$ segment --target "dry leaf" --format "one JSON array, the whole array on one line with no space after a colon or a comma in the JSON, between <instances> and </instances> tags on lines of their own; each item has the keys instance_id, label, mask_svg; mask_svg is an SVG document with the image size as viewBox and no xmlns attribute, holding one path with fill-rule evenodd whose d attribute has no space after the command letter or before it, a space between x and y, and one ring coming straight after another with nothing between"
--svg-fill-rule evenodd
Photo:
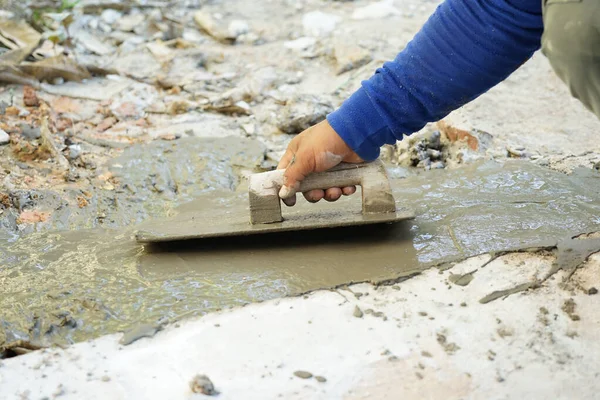
<instances>
[{"instance_id":1,"label":"dry leaf","mask_svg":"<svg viewBox=\"0 0 600 400\"><path fill-rule=\"evenodd\" d=\"M44 222L48 220L50 216L50 212L30 211L22 211L18 218L16 222L19 224L35 223Z\"/></svg>"},{"instance_id":2,"label":"dry leaf","mask_svg":"<svg viewBox=\"0 0 600 400\"><path fill-rule=\"evenodd\" d=\"M22 71L36 78L41 81L46 80L50 81L56 78L61 78L72 81L80 81L91 77L91 76L87 69L79 65L73 60L64 56L59 56L32 63L22 63L19 67Z\"/></svg>"},{"instance_id":3,"label":"dry leaf","mask_svg":"<svg viewBox=\"0 0 600 400\"><path fill-rule=\"evenodd\" d=\"M32 77L19 70L18 68L12 65L6 64L2 64L0 61L0 82L20 84L29 85L37 89L40 87L40 83Z\"/></svg>"},{"instance_id":4,"label":"dry leaf","mask_svg":"<svg viewBox=\"0 0 600 400\"><path fill-rule=\"evenodd\" d=\"M62 96L52 101L50 104L52 110L60 114L71 113L77 113L80 111L81 107L79 102L72 99L68 97Z\"/></svg>"},{"instance_id":5,"label":"dry leaf","mask_svg":"<svg viewBox=\"0 0 600 400\"><path fill-rule=\"evenodd\" d=\"M226 28L222 23L218 22L209 14L202 11L197 11L194 15L194 20L196 24L200 29L208 34L215 39L223 43L230 44L235 40L235 37L231 38Z\"/></svg>"},{"instance_id":6,"label":"dry leaf","mask_svg":"<svg viewBox=\"0 0 600 400\"><path fill-rule=\"evenodd\" d=\"M11 64L17 64L26 58L37 46L41 38L41 34L39 33L26 23L22 21L0 20L0 43L12 50L0 55L0 62Z\"/></svg>"}]
</instances>

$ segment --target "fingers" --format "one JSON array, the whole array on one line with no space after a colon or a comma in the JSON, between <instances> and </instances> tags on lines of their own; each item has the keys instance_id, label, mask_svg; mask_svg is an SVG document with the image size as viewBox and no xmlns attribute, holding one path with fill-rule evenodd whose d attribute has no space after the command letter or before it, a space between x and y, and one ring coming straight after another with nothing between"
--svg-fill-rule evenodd
<instances>
[{"instance_id":1,"label":"fingers","mask_svg":"<svg viewBox=\"0 0 600 400\"><path fill-rule=\"evenodd\" d=\"M295 137L289 144L284 154L280 160L278 164L277 169L284 169L288 167L291 163L298 149L299 146L299 142Z\"/></svg>"},{"instance_id":2,"label":"fingers","mask_svg":"<svg viewBox=\"0 0 600 400\"><path fill-rule=\"evenodd\" d=\"M314 204L324 198L326 200L330 202L336 201L343 195L348 196L353 194L357 191L355 186L348 186L350 187L336 188L330 188L326 190L312 190L308 192L303 193L306 200Z\"/></svg>"},{"instance_id":3,"label":"fingers","mask_svg":"<svg viewBox=\"0 0 600 400\"><path fill-rule=\"evenodd\" d=\"M349 196L355 193L356 191L356 186L350 186L342 188L342 191L343 195L348 196Z\"/></svg>"},{"instance_id":4,"label":"fingers","mask_svg":"<svg viewBox=\"0 0 600 400\"><path fill-rule=\"evenodd\" d=\"M311 155L306 152L299 152L292 157L284 173L284 184L280 190L279 194L282 199L286 199L292 197L299 189L301 181L308 175L314 171L315 165L314 155Z\"/></svg>"},{"instance_id":5,"label":"fingers","mask_svg":"<svg viewBox=\"0 0 600 400\"><path fill-rule=\"evenodd\" d=\"M295 205L296 203L296 194L292 195L292 196L282 200L286 206L291 207Z\"/></svg>"},{"instance_id":6,"label":"fingers","mask_svg":"<svg viewBox=\"0 0 600 400\"><path fill-rule=\"evenodd\" d=\"M325 195L324 197L326 201L331 202L338 200L342 195L342 190L341 188L333 187L335 188L330 188L325 191Z\"/></svg>"},{"instance_id":7,"label":"fingers","mask_svg":"<svg viewBox=\"0 0 600 400\"><path fill-rule=\"evenodd\" d=\"M312 203L315 203L321 200L325 196L325 192L324 190L316 189L317 190L313 190L303 193L303 194L306 200Z\"/></svg>"}]
</instances>

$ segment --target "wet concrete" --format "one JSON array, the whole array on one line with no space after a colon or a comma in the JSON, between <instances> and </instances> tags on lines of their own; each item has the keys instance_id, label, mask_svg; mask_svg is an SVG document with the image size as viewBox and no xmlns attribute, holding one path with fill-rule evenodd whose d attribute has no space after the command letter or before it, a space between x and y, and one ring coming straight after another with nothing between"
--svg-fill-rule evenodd
<instances>
[{"instance_id":1,"label":"wet concrete","mask_svg":"<svg viewBox=\"0 0 600 400\"><path fill-rule=\"evenodd\" d=\"M234 190L240 183L240 171L245 168L253 172L264 159L265 146L257 140L242 138L203 138L186 137L173 141L156 141L144 144L131 145L111 161L108 171L88 171L86 176L79 176L72 182L65 182L64 177L52 182L50 174L44 179L51 184L52 189L18 189L0 188L0 195L6 194L13 207L6 209L0 216L0 240L15 240L20 236L34 232L89 229L102 227L115 228L136 224L148 219L169 215L174 208L197 197L206 192L217 189ZM49 220L42 224L18 225L17 221L20 213L29 210L40 210L49 213ZM7 153L6 158L0 158L0 168L6 163L14 162ZM113 176L107 181L98 180L98 175ZM85 198L85 206L78 206L78 198Z\"/></svg>"},{"instance_id":2,"label":"wet concrete","mask_svg":"<svg viewBox=\"0 0 600 400\"><path fill-rule=\"evenodd\" d=\"M555 247L559 239L600 230L600 199L596 196L600 175L594 171L579 171L570 177L525 162L476 164L452 171L433 171L404 179L392 179L393 193L399 205L405 204L416 210L417 219L388 225L262 235L236 238L199 240L158 246L140 246L132 239L135 227L119 230L96 230L56 233L34 233L0 248L0 306L2 310L0 343L23 339L45 344L78 341L103 334L207 312L212 310L361 281L389 281L416 273L428 267L482 253L541 247ZM243 189L236 194L223 191L203 194L182 210L247 207L247 199ZM340 207L360 209L360 197L345 198ZM403 175L398 171L392 171L391 176ZM314 209L333 206L325 203ZM582 245L588 253L594 250Z\"/></svg>"}]
</instances>

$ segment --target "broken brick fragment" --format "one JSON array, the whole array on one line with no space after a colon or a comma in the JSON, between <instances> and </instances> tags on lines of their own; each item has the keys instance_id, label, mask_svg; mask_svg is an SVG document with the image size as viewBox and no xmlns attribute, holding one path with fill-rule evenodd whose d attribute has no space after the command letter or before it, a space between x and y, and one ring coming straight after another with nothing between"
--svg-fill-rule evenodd
<instances>
[{"instance_id":1,"label":"broken brick fragment","mask_svg":"<svg viewBox=\"0 0 600 400\"><path fill-rule=\"evenodd\" d=\"M39 107L40 103L40 101L34 88L30 86L24 86L23 91L23 101L25 106L30 107Z\"/></svg>"},{"instance_id":2,"label":"broken brick fragment","mask_svg":"<svg viewBox=\"0 0 600 400\"><path fill-rule=\"evenodd\" d=\"M437 126L441 133L447 137L450 142L465 141L471 150L477 151L479 147L479 142L477 138L467 131L459 129L449 125L443 120L437 123Z\"/></svg>"}]
</instances>

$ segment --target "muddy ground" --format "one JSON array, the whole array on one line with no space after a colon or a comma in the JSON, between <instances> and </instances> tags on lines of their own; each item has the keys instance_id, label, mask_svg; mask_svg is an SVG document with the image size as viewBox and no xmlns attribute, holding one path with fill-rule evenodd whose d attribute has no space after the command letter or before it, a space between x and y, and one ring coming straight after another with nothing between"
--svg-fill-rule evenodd
<instances>
[{"instance_id":1,"label":"muddy ground","mask_svg":"<svg viewBox=\"0 0 600 400\"><path fill-rule=\"evenodd\" d=\"M0 277L2 291L0 345L21 339L41 345L69 343L147 323L204 313L211 310L355 281L392 280L430 266L482 253L535 246L553 249L560 238L598 230L597 172L600 150L596 136L600 123L570 95L539 53L499 87L418 134L382 151L394 183L396 199L418 211L417 222L391 235L406 247L396 248L397 240L382 240L378 252L368 247L377 261L371 270L364 270L365 259L350 254L338 261L336 244L324 244L317 255L295 261L296 270L282 269L278 257L293 257L298 247L315 248L315 240L272 249L259 243L225 244L210 261L204 253L171 251L159 257L131 240L135 225L149 219L173 216L190 205L211 201L224 209L239 207L244 200L245 179L250 173L272 169L291 138L338 106L375 68L401 50L434 9L438 1L273 1L256 4L242 1L188 2L119 2L83 0L74 7L61 7L53 2L29 9L6 3L0 26L3 45L0 96ZM23 31L35 36L39 44L30 49ZM29 53L15 62L15 50ZM501 222L490 222L490 215L501 216ZM318 269L328 259L327 270ZM356 236L344 239L360 243Z\"/></svg>"}]
</instances>

